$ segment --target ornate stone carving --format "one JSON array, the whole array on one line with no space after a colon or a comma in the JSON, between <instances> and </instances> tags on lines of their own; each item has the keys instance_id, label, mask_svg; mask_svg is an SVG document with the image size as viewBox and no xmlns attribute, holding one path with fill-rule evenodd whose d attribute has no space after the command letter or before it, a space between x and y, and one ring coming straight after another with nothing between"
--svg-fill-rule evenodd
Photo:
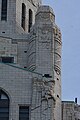
<instances>
[{"instance_id":1,"label":"ornate stone carving","mask_svg":"<svg viewBox=\"0 0 80 120\"><path fill-rule=\"evenodd\" d=\"M35 6L39 5L38 4L37 0L27 0L30 2Z\"/></svg>"},{"instance_id":2,"label":"ornate stone carving","mask_svg":"<svg viewBox=\"0 0 80 120\"><path fill-rule=\"evenodd\" d=\"M54 83L55 85L54 81L50 80L52 81L44 81L43 88L42 96L42 100L47 100L47 102L50 98L51 99L55 100L54 89Z\"/></svg>"}]
</instances>

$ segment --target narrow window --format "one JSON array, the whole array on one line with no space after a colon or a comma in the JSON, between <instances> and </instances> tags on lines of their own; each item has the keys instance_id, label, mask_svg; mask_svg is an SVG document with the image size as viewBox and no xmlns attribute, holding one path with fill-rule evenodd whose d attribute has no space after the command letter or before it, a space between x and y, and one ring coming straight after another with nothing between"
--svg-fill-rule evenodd
<instances>
[{"instance_id":1,"label":"narrow window","mask_svg":"<svg viewBox=\"0 0 80 120\"><path fill-rule=\"evenodd\" d=\"M33 10L29 9L29 23L28 32L30 32L30 28L32 27L32 11Z\"/></svg>"},{"instance_id":2,"label":"narrow window","mask_svg":"<svg viewBox=\"0 0 80 120\"><path fill-rule=\"evenodd\" d=\"M1 20L3 20L7 21L7 0L2 0L2 4L1 15Z\"/></svg>"},{"instance_id":3,"label":"narrow window","mask_svg":"<svg viewBox=\"0 0 80 120\"><path fill-rule=\"evenodd\" d=\"M0 92L0 120L9 120L9 99L5 92L4 93L1 89Z\"/></svg>"},{"instance_id":4,"label":"narrow window","mask_svg":"<svg viewBox=\"0 0 80 120\"><path fill-rule=\"evenodd\" d=\"M19 109L19 120L29 120L29 107L27 106L20 106Z\"/></svg>"},{"instance_id":5,"label":"narrow window","mask_svg":"<svg viewBox=\"0 0 80 120\"><path fill-rule=\"evenodd\" d=\"M25 18L26 14L26 7L24 3L22 3L22 18L21 25L24 30L25 30L25 20L26 16Z\"/></svg>"}]
</instances>

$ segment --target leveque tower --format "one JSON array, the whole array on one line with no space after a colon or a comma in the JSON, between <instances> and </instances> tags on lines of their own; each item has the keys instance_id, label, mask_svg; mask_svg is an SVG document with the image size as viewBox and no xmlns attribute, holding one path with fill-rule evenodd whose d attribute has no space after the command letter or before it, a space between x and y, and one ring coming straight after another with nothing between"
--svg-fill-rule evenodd
<instances>
[{"instance_id":1,"label":"leveque tower","mask_svg":"<svg viewBox=\"0 0 80 120\"><path fill-rule=\"evenodd\" d=\"M52 9L48 6L46 6L42 5L42 1L40 0L0 0L0 120L61 120L61 43L61 34L60 30L56 24L55 23L55 15Z\"/></svg>"}]
</instances>

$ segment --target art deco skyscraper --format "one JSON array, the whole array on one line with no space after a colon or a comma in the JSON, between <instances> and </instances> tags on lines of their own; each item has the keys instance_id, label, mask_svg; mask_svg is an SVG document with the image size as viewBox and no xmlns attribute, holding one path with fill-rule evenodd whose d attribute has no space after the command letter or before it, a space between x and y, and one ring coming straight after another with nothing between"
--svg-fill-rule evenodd
<instances>
[{"instance_id":1,"label":"art deco skyscraper","mask_svg":"<svg viewBox=\"0 0 80 120\"><path fill-rule=\"evenodd\" d=\"M52 9L48 6L43 6L41 2L41 0L1 0L0 3L0 120L55 120L61 120L61 43L61 34L60 30L55 23L55 15Z\"/></svg>"}]
</instances>

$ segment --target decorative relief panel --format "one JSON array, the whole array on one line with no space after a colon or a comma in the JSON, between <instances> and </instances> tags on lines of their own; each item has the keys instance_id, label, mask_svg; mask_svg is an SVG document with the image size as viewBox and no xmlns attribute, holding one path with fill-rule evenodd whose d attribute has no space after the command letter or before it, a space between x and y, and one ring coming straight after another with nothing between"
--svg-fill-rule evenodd
<instances>
[{"instance_id":1,"label":"decorative relief panel","mask_svg":"<svg viewBox=\"0 0 80 120\"><path fill-rule=\"evenodd\" d=\"M39 34L40 32L39 39L39 47L43 49L50 49L51 47L51 36L52 32L51 34L51 28L48 27L50 26L44 25L43 27L39 29Z\"/></svg>"},{"instance_id":2,"label":"decorative relief panel","mask_svg":"<svg viewBox=\"0 0 80 120\"><path fill-rule=\"evenodd\" d=\"M54 62L55 66L55 70L58 74L62 73L60 72L61 70L61 48L62 44L61 39L61 33L57 26L54 28Z\"/></svg>"},{"instance_id":3,"label":"decorative relief panel","mask_svg":"<svg viewBox=\"0 0 80 120\"><path fill-rule=\"evenodd\" d=\"M56 100L55 102L55 98L54 89L55 82L52 80L44 80L44 76L42 79L37 78L33 78L32 83L32 94L33 92L32 96L33 94L32 99L32 103L31 107L32 105L31 111L31 115L32 113L33 119L31 120L38 120L36 119L44 120L46 116L46 120L52 120L53 116L51 116L51 113L55 112L51 109L54 108ZM44 115L45 113L45 117Z\"/></svg>"},{"instance_id":4,"label":"decorative relief panel","mask_svg":"<svg viewBox=\"0 0 80 120\"><path fill-rule=\"evenodd\" d=\"M30 2L35 6L38 6L39 4L38 0L27 0Z\"/></svg>"}]
</instances>

